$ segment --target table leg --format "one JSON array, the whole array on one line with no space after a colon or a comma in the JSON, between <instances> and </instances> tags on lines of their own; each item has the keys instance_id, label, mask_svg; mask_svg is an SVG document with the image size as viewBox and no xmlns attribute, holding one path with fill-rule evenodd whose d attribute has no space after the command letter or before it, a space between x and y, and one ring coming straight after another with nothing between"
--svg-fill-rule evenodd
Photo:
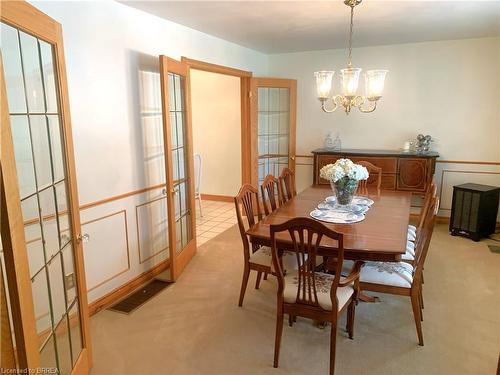
<instances>
[{"instance_id":1,"label":"table leg","mask_svg":"<svg viewBox=\"0 0 500 375\"><path fill-rule=\"evenodd\" d=\"M368 295L361 291L358 296L358 298L360 301L372 303L377 302L379 301L379 297L376 296L372 296Z\"/></svg>"}]
</instances>

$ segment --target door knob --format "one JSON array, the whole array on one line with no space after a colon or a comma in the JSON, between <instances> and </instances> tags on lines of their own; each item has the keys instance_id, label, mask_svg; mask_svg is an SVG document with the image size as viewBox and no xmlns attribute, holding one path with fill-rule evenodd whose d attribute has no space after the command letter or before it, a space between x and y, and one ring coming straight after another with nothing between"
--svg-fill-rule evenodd
<instances>
[{"instance_id":1,"label":"door knob","mask_svg":"<svg viewBox=\"0 0 500 375\"><path fill-rule=\"evenodd\" d=\"M90 235L86 233L84 234L79 234L77 237L78 242L88 243L90 239Z\"/></svg>"},{"instance_id":2,"label":"door knob","mask_svg":"<svg viewBox=\"0 0 500 375\"><path fill-rule=\"evenodd\" d=\"M290 159L294 161L295 160L295 156L290 156Z\"/></svg>"}]
</instances>

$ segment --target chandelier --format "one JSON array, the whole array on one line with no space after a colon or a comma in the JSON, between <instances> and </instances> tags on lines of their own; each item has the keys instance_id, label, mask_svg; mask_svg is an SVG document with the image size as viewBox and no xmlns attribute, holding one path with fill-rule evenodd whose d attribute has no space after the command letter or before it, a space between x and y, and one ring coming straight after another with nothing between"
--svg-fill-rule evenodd
<instances>
[{"instance_id":1,"label":"chandelier","mask_svg":"<svg viewBox=\"0 0 500 375\"><path fill-rule=\"evenodd\" d=\"M321 103L322 109L325 112L330 113L335 111L341 104L348 115L352 107L357 107L362 113L369 113L375 111L378 101L382 96L385 78L388 70L368 70L365 74L365 79L366 95L362 96L357 94L360 73L362 69L352 67L352 43L353 29L354 7L360 4L362 0L344 0L344 3L351 8L350 15L349 45L348 54L348 63L346 68L340 70L341 74L340 80L342 92L342 95L338 95L330 96L333 81L334 71L319 71L314 73L316 80L317 96ZM327 102L331 100L332 106L327 109Z\"/></svg>"}]
</instances>

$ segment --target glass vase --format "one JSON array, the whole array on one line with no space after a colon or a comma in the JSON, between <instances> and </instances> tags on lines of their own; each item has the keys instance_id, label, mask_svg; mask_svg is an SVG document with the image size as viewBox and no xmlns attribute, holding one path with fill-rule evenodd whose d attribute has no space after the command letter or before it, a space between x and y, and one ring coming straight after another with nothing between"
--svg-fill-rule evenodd
<instances>
[{"instance_id":1,"label":"glass vase","mask_svg":"<svg viewBox=\"0 0 500 375\"><path fill-rule=\"evenodd\" d=\"M347 177L345 177L335 182L331 182L332 189L334 190L336 197L336 202L338 205L345 206L351 204L358 186L358 181Z\"/></svg>"}]
</instances>

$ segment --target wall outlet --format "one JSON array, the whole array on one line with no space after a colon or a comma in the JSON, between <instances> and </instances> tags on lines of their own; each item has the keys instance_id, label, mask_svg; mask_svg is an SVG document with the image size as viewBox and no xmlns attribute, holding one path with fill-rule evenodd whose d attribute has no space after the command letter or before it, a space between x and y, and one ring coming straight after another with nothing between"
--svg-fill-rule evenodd
<instances>
[{"instance_id":1,"label":"wall outlet","mask_svg":"<svg viewBox=\"0 0 500 375\"><path fill-rule=\"evenodd\" d=\"M65 275L65 282L66 290L72 289L73 288L76 286L75 274L74 273L70 273L72 274Z\"/></svg>"}]
</instances>

